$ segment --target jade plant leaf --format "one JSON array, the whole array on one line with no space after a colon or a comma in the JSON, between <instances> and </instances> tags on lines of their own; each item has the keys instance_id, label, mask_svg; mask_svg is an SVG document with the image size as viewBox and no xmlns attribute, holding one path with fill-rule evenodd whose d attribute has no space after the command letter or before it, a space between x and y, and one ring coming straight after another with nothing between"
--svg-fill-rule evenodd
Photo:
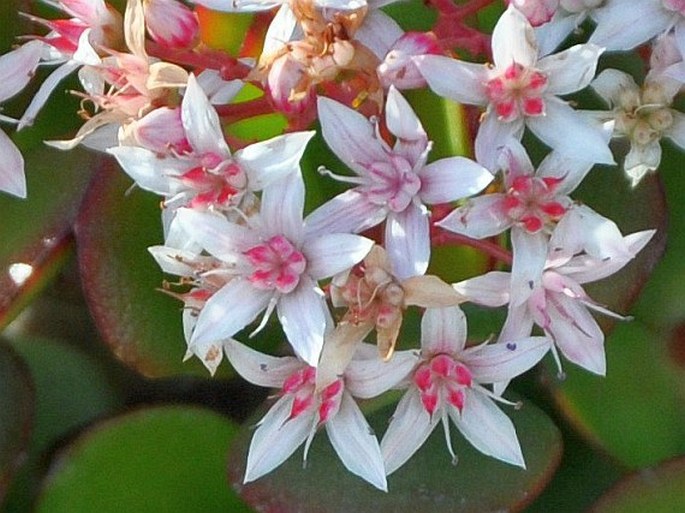
<instances>
[{"instance_id":1,"label":"jade plant leaf","mask_svg":"<svg viewBox=\"0 0 685 513\"><path fill-rule=\"evenodd\" d=\"M13 349L4 343L0 343L0 388L2 392L0 396L0 505L5 496L13 475L24 458L32 427L34 414L34 391L33 384L26 365Z\"/></svg>"},{"instance_id":2,"label":"jade plant leaf","mask_svg":"<svg viewBox=\"0 0 685 513\"><path fill-rule=\"evenodd\" d=\"M217 413L196 407L182 406L167 406L138 410L95 425L83 433L56 455L35 509L36 513L106 513L163 511L167 513L206 513L219 512L246 513L250 511L237 497L226 482L223 470L225 465L226 453L237 428L231 421Z\"/></svg>"},{"instance_id":3,"label":"jade plant leaf","mask_svg":"<svg viewBox=\"0 0 685 513\"><path fill-rule=\"evenodd\" d=\"M685 390L682 386L682 372L671 363L665 350L666 345L658 334L649 330L637 322L619 325L605 343L607 354L608 368L606 377L595 376L570 364L565 365L566 379L562 382L553 379L555 400L561 411L576 428L624 464L632 468L653 464L685 452Z\"/></svg>"},{"instance_id":4,"label":"jade plant leaf","mask_svg":"<svg viewBox=\"0 0 685 513\"><path fill-rule=\"evenodd\" d=\"M514 467L485 456L478 452L459 436L453 436L454 449L460 460L456 466L452 465L441 427L436 429L424 446L399 470L388 478L389 493L381 492L345 470L323 432L317 434L309 451L307 466L303 468L300 450L273 472L252 483L242 484L247 450L252 433L249 422L236 440L229 464L229 478L245 501L259 511L273 511L276 504L281 513L298 512L302 513L319 512L394 513L400 511L422 511L436 513L519 511L535 497L549 481L559 461L561 450L560 433L549 418L532 404L527 401L520 411L507 411L516 426L528 470ZM378 434L382 434L394 407L384 407L369 416L369 422Z\"/></svg>"},{"instance_id":5,"label":"jade plant leaf","mask_svg":"<svg viewBox=\"0 0 685 513\"><path fill-rule=\"evenodd\" d=\"M685 506L685 457L680 457L653 468L635 473L620 482L600 499L589 511L589 513L674 513L682 511Z\"/></svg>"},{"instance_id":6,"label":"jade plant leaf","mask_svg":"<svg viewBox=\"0 0 685 513\"><path fill-rule=\"evenodd\" d=\"M25 360L35 385L36 404L34 419L34 428L31 435L26 461L8 494L6 507L11 511L27 511L40 479L42 457L56 442L94 419L111 413L123 405L124 393L110 378L103 363L65 342L41 337L16 336L10 340L11 345Z\"/></svg>"},{"instance_id":7,"label":"jade plant leaf","mask_svg":"<svg viewBox=\"0 0 685 513\"><path fill-rule=\"evenodd\" d=\"M159 198L145 191L134 189L127 194L132 181L112 163L99 171L87 193L77 221L75 232L80 270L86 298L98 329L104 340L122 361L146 376L159 377L180 374L209 375L198 359L182 362L186 349L181 320L181 302L156 290L162 285L163 274L146 249L150 246L162 244L163 239Z\"/></svg>"}]
</instances>

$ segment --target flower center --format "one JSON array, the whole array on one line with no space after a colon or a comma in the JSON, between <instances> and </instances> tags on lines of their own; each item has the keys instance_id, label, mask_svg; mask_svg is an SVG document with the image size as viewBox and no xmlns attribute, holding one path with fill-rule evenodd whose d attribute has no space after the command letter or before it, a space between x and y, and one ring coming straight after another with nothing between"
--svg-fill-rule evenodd
<instances>
[{"instance_id":1,"label":"flower center","mask_svg":"<svg viewBox=\"0 0 685 513\"><path fill-rule=\"evenodd\" d=\"M460 411L464 408L465 398L464 389L472 386L472 375L469 369L460 362L445 354L440 354L420 366L414 375L413 380L419 391L422 403L427 412L432 415L443 400Z\"/></svg>"},{"instance_id":2,"label":"flower center","mask_svg":"<svg viewBox=\"0 0 685 513\"><path fill-rule=\"evenodd\" d=\"M307 263L303 254L295 248L291 242L283 236L279 235L273 237L264 243L256 246L244 253L254 268L253 272L248 278L255 287L266 290L276 290L282 293L289 293L297 287L301 275L304 271Z\"/></svg>"},{"instance_id":3,"label":"flower center","mask_svg":"<svg viewBox=\"0 0 685 513\"><path fill-rule=\"evenodd\" d=\"M198 165L180 176L181 182L196 193L189 204L190 207L203 209L212 206L223 208L236 205L247 185L246 174L236 163L229 161L218 155L210 153L202 156Z\"/></svg>"},{"instance_id":4,"label":"flower center","mask_svg":"<svg viewBox=\"0 0 685 513\"><path fill-rule=\"evenodd\" d=\"M281 391L283 395L292 395L293 399L290 415L290 419L295 418L311 408L317 402L316 383L316 368L308 366L293 373L285 380ZM344 388L344 383L342 379L338 379L333 382L321 390L318 395L318 408L319 424L323 424L338 412Z\"/></svg>"},{"instance_id":5,"label":"flower center","mask_svg":"<svg viewBox=\"0 0 685 513\"><path fill-rule=\"evenodd\" d=\"M369 201L376 204L386 206L394 212L401 212L405 210L419 191L421 186L420 178L413 170L411 165L404 157L397 155L390 155L389 161L372 163L368 169L371 182L362 187Z\"/></svg>"},{"instance_id":6,"label":"flower center","mask_svg":"<svg viewBox=\"0 0 685 513\"><path fill-rule=\"evenodd\" d=\"M505 122L513 121L521 116L539 116L544 114L545 104L542 95L547 85L547 77L539 71L533 68L525 68L519 64L513 62L503 73L487 82L485 86L487 96L493 106L498 119Z\"/></svg>"},{"instance_id":7,"label":"flower center","mask_svg":"<svg viewBox=\"0 0 685 513\"><path fill-rule=\"evenodd\" d=\"M567 211L567 198L556 194L556 189L561 180L560 178L542 178L527 176L520 176L515 178L511 187L506 193L501 205L506 216L529 232L536 233L542 229L548 224L558 221Z\"/></svg>"}]
</instances>

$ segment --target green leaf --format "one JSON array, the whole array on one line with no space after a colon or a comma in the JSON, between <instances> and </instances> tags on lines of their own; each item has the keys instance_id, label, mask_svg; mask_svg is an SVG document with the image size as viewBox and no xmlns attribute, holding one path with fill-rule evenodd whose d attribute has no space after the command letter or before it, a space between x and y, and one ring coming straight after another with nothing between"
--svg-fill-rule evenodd
<instances>
[{"instance_id":1,"label":"green leaf","mask_svg":"<svg viewBox=\"0 0 685 513\"><path fill-rule=\"evenodd\" d=\"M303 468L300 450L272 473L252 483L242 484L248 444L253 432L250 428L255 422L248 422L236 441L229 465L229 477L243 498L258 511L268 511L272 504L278 503L280 512L379 513L406 511L441 513L508 511L519 511L539 493L551 477L559 461L561 450L560 434L549 418L532 404L527 402L520 411L506 410L515 424L527 465L527 471L485 456L474 449L459 435L453 435L454 449L460 461L455 467L446 448L442 427L438 426L424 446L400 469L388 478L389 493L383 493L347 471L339 460L323 432L318 433L308 454L307 467ZM382 433L394 409L393 405L371 414L368 420L378 434Z\"/></svg>"},{"instance_id":2,"label":"green leaf","mask_svg":"<svg viewBox=\"0 0 685 513\"><path fill-rule=\"evenodd\" d=\"M4 343L0 343L0 398L0 503L2 503L13 475L23 459L25 449L28 444L34 416L34 391L32 382L26 366L17 353Z\"/></svg>"},{"instance_id":3,"label":"green leaf","mask_svg":"<svg viewBox=\"0 0 685 513\"><path fill-rule=\"evenodd\" d=\"M234 494L225 480L225 458L230 443L236 431L235 425L228 419L211 411L193 407L168 406L139 410L99 424L85 432L57 455L52 464L49 477L37 502L36 513L122 513L147 513L154 511L169 513L206 513L219 512L246 513L250 511Z\"/></svg>"},{"instance_id":4,"label":"green leaf","mask_svg":"<svg viewBox=\"0 0 685 513\"><path fill-rule=\"evenodd\" d=\"M107 371L102 363L64 342L38 337L16 337L11 340L12 347L26 360L35 385L36 395L35 425L30 440L28 458L8 496L7 511L26 511L36 490L41 472L41 459L46 451L60 439L98 417L110 413L123 405L123 394L108 378Z\"/></svg>"},{"instance_id":5,"label":"green leaf","mask_svg":"<svg viewBox=\"0 0 685 513\"><path fill-rule=\"evenodd\" d=\"M576 428L627 466L634 468L655 463L685 452L685 387L681 386L683 375L670 362L665 351L665 345L658 335L638 323L634 322L629 324L620 324L605 343L608 364L607 377L596 376L571 364L564 366L568 377L562 382L555 381L554 397L559 408Z\"/></svg>"},{"instance_id":6,"label":"green leaf","mask_svg":"<svg viewBox=\"0 0 685 513\"><path fill-rule=\"evenodd\" d=\"M156 290L162 285L163 274L147 250L149 246L163 244L160 199L152 193L136 189L127 194L132 181L112 164L98 173L86 195L76 226L76 237L79 262L85 295L97 326L104 340L121 360L144 375L155 377L183 374L209 375L200 361L194 358L186 362L182 361L186 348L181 322L182 303Z\"/></svg>"},{"instance_id":7,"label":"green leaf","mask_svg":"<svg viewBox=\"0 0 685 513\"><path fill-rule=\"evenodd\" d=\"M626 478L603 497L588 512L593 513L677 513L683 511L685 504L685 457L680 458L667 462L655 468L641 471Z\"/></svg>"}]
</instances>

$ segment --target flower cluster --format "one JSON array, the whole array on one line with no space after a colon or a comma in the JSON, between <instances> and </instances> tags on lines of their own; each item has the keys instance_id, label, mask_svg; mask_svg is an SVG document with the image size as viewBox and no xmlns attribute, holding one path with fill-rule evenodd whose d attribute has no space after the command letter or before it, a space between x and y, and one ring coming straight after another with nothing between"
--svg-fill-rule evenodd
<instances>
[{"instance_id":1,"label":"flower cluster","mask_svg":"<svg viewBox=\"0 0 685 513\"><path fill-rule=\"evenodd\" d=\"M590 311L621 318L591 298L581 286L618 272L651 240L653 229L624 235L614 222L573 198L574 191L596 164L615 165L610 139L627 137L631 147L622 164L633 185L659 166L663 136L685 148L685 116L672 106L685 81L685 4L671 0L512 0L493 30L487 64L454 58L468 27L459 21L451 35L442 23L429 33L406 32L380 8L389 2L358 0L194 0L205 8L234 12L270 11L272 16L258 55L231 56L203 44L194 7L177 0L128 0L123 14L102 0L58 0L50 4L60 11L56 19L31 18L41 29L0 59L0 102L24 90L39 66L56 66L19 119L0 118L20 130L30 126L63 77L78 72L86 121L71 140L49 142L62 150L81 145L111 154L138 187L161 196L165 239L149 251L165 273L180 277L167 291L182 300L186 356L199 358L212 375L225 357L248 382L280 390L274 405L259 422L250 446L245 482L271 472L304 443L306 456L312 437L323 427L346 469L385 491L388 476L403 465L441 422L450 458L456 461L449 432L451 423L478 451L508 463L526 467L515 427L503 410L516 405L502 396L511 380L532 368L549 352L562 370L562 357L594 373L605 375L604 335ZM434 157L430 119L421 119L402 91L419 88L472 107L481 116L473 139L475 160L462 156ZM442 239L473 246L501 258L503 266L458 283L446 283L431 267L431 252ZM459 305L469 302L486 307L507 307L507 317L497 336L476 345L467 343L467 321ZM274 111L289 122L285 133L252 143L226 134L227 124ZM641 86L619 69L596 70L603 52L632 49L639 44L650 50L649 72ZM376 398L391 389L406 390L380 442L368 426L357 401ZM0 131L0 189L16 196L26 196L22 156L6 134ZM293 354L279 358L259 352L259 333L275 317ZM316 122L338 164L302 169ZM590 87L610 110L581 111L566 96ZM421 314L421 340L407 340L402 324L409 309ZM549 151L536 167L530 158L523 134L530 133ZM305 213L306 183L325 191L339 189ZM580 35L592 29L588 42L556 51L573 31ZM248 85L263 94L255 100L237 102L237 95Z\"/></svg>"}]
</instances>

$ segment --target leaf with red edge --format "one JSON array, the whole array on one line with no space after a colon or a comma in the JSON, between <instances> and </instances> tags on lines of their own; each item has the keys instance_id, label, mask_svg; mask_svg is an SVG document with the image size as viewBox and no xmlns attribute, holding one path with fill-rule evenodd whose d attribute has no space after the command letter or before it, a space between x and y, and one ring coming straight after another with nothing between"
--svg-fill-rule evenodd
<instances>
[{"instance_id":1,"label":"leaf with red edge","mask_svg":"<svg viewBox=\"0 0 685 513\"><path fill-rule=\"evenodd\" d=\"M25 451L28 444L34 416L34 390L32 381L27 367L17 354L6 344L0 343L0 401L0 503L2 503L13 475L25 456Z\"/></svg>"},{"instance_id":2,"label":"leaf with red edge","mask_svg":"<svg viewBox=\"0 0 685 513\"><path fill-rule=\"evenodd\" d=\"M301 449L276 470L252 483L242 484L247 452L254 422L248 422L236 440L229 464L229 478L245 501L259 511L267 513L323 513L395 513L399 511L442 513L501 511L520 511L541 492L553 475L561 455L561 436L551 420L531 403L525 402L521 411L507 410L515 424L527 466L526 470L503 463L478 452L460 436L453 436L454 449L459 458L457 466L451 464L441 426L436 429L423 447L401 468L388 478L389 493L382 492L345 470L323 432L318 433L309 451L306 468L302 467ZM384 430L395 406L381 409L369 416L369 422L379 436Z\"/></svg>"},{"instance_id":3,"label":"leaf with red edge","mask_svg":"<svg viewBox=\"0 0 685 513\"><path fill-rule=\"evenodd\" d=\"M600 499L587 513L676 513L685 510L685 457L680 457L650 469L642 470L626 478L620 482Z\"/></svg>"}]
</instances>

